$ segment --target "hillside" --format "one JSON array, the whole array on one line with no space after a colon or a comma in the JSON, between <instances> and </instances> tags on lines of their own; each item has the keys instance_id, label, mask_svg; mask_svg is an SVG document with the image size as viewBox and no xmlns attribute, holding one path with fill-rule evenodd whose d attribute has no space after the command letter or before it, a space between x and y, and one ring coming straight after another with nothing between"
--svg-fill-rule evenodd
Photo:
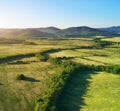
<instances>
[{"instance_id":1,"label":"hillside","mask_svg":"<svg viewBox=\"0 0 120 111\"><path fill-rule=\"evenodd\" d=\"M114 26L114 27L102 28L99 29L102 31L107 31L112 33L116 33L120 34L120 26Z\"/></svg>"},{"instance_id":2,"label":"hillside","mask_svg":"<svg viewBox=\"0 0 120 111\"><path fill-rule=\"evenodd\" d=\"M65 29L61 29L54 27L39 28L35 28L19 29L0 29L0 37L10 37L8 36L17 37L80 37L83 36L81 37L85 36L83 37L94 36L115 36L120 35L117 33L120 33L120 27L106 28L102 29L104 28L97 29L95 28L91 28L86 26L82 26L80 27L70 27Z\"/></svg>"},{"instance_id":3,"label":"hillside","mask_svg":"<svg viewBox=\"0 0 120 111\"><path fill-rule=\"evenodd\" d=\"M71 27L63 30L64 36L73 37L86 36L92 36L101 35L108 36L106 35L110 35L113 33L107 33L109 32L102 31L98 29L92 28L85 26L81 26L83 27Z\"/></svg>"}]
</instances>

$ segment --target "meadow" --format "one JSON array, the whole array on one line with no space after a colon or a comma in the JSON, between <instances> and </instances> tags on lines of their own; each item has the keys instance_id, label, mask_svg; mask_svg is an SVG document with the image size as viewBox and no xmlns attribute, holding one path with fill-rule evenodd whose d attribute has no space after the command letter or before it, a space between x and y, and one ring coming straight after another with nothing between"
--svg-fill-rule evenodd
<instances>
[{"instance_id":1,"label":"meadow","mask_svg":"<svg viewBox=\"0 0 120 111\"><path fill-rule=\"evenodd\" d=\"M119 95L120 91L119 85L120 81L119 82L120 76L118 75L102 72L83 72L81 73L76 73L74 77L70 81L70 82L69 86L67 86L64 92L62 99L60 99L59 103L59 107L60 111L119 111L120 103L119 101L120 99Z\"/></svg>"},{"instance_id":2,"label":"meadow","mask_svg":"<svg viewBox=\"0 0 120 111\"><path fill-rule=\"evenodd\" d=\"M103 66L110 65L120 65L120 47L117 42L120 41L119 37L116 38L103 38L100 40L105 41L114 42L114 44L103 47L96 46L100 44L96 42L94 38L79 38L57 39L33 39L35 38L27 39L5 38L1 38L0 45L0 111L34 111L37 99L43 95L47 92L51 84L51 79L57 76L61 70L61 68L66 68L58 64L54 64L48 61L40 61L35 57L36 53L41 52L45 50L56 50L52 52L50 51L43 55L53 58L61 58L61 60L66 62L70 61L76 63L81 63L85 65L105 65ZM65 87L64 93L61 97L58 102L59 103L58 107L59 111L115 111L119 110L119 95L120 91L119 86L120 82L119 80L120 76L113 74L104 72L94 71L81 71L83 72L77 71L72 77ZM17 75L23 74L27 78L24 80L17 80ZM55 111L55 109L51 109L50 111ZM33 54L29 56L22 56L24 55L28 55Z\"/></svg>"}]
</instances>

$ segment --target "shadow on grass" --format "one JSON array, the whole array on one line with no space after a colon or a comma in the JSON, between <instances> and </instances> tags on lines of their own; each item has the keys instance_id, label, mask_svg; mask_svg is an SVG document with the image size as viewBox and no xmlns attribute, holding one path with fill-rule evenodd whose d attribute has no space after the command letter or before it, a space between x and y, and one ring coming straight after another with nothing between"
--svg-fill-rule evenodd
<instances>
[{"instance_id":1,"label":"shadow on grass","mask_svg":"<svg viewBox=\"0 0 120 111\"><path fill-rule=\"evenodd\" d=\"M40 82L40 80L35 79L35 78L23 76L23 77L19 79L23 81L34 82Z\"/></svg>"},{"instance_id":2,"label":"shadow on grass","mask_svg":"<svg viewBox=\"0 0 120 111\"><path fill-rule=\"evenodd\" d=\"M24 61L19 61L21 60L17 61L9 62L8 65L17 65L28 64L36 62L37 61L28 61L30 62Z\"/></svg>"},{"instance_id":3,"label":"shadow on grass","mask_svg":"<svg viewBox=\"0 0 120 111\"><path fill-rule=\"evenodd\" d=\"M33 53L29 53L27 54L23 54L10 56L6 57L0 58L0 64L5 63L9 63L7 62L18 60L24 58L34 57L36 55Z\"/></svg>"},{"instance_id":4,"label":"shadow on grass","mask_svg":"<svg viewBox=\"0 0 120 111\"><path fill-rule=\"evenodd\" d=\"M31 77L26 77L25 76L24 81L33 82L39 82L41 81Z\"/></svg>"},{"instance_id":5,"label":"shadow on grass","mask_svg":"<svg viewBox=\"0 0 120 111\"><path fill-rule=\"evenodd\" d=\"M86 105L84 101L84 98L83 98L87 91L90 84L90 79L92 79L91 76L93 74L97 74L97 73L90 71L92 72L81 72L74 75L65 88L64 92L62 94L61 98L59 99L57 105L58 103L58 111L80 111L83 106Z\"/></svg>"},{"instance_id":6,"label":"shadow on grass","mask_svg":"<svg viewBox=\"0 0 120 111\"><path fill-rule=\"evenodd\" d=\"M29 64L29 62L17 61L13 62L9 62L8 65L12 65L21 64Z\"/></svg>"},{"instance_id":7,"label":"shadow on grass","mask_svg":"<svg viewBox=\"0 0 120 111\"><path fill-rule=\"evenodd\" d=\"M3 85L3 83L0 83L0 85Z\"/></svg>"}]
</instances>

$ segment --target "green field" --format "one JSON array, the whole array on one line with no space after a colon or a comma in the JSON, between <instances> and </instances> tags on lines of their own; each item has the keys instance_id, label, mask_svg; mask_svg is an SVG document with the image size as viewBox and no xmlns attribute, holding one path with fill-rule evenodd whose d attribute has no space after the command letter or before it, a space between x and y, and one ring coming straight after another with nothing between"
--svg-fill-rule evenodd
<instances>
[{"instance_id":1,"label":"green field","mask_svg":"<svg viewBox=\"0 0 120 111\"><path fill-rule=\"evenodd\" d=\"M119 111L120 103L120 98L119 96L120 90L119 86L120 82L120 76L118 75L111 74L103 72L84 72L82 73L76 73L74 77L70 82L69 86L66 88L63 96L59 103L60 105L60 111Z\"/></svg>"},{"instance_id":2,"label":"green field","mask_svg":"<svg viewBox=\"0 0 120 111\"><path fill-rule=\"evenodd\" d=\"M57 75L61 67L53 64L48 61L39 61L35 56L36 53L41 52L44 50L51 50L56 49L58 51L48 52L44 55L54 58L61 57L66 57L65 62L70 61L77 63L81 63L87 65L111 65L120 64L120 46L116 45L116 44L103 47L94 47L98 44L93 40L95 39L89 38L55 39L26 39L28 40L23 39L7 38L2 38L0 42L0 111L34 111L35 105L36 100L48 90L51 84L51 78ZM64 95L59 99L58 103L59 111L118 111L120 106L119 98L120 88L119 89L120 80L119 82L120 76L118 75L112 74L104 72L89 71L85 71L81 72L76 72L67 85L64 91ZM119 37L115 38L110 38L106 39L104 38L101 40L113 42L120 41ZM24 74L26 78L25 80L17 80L17 75ZM22 56L20 55L32 53L35 55L29 56ZM11 60L10 57L14 57Z\"/></svg>"},{"instance_id":3,"label":"green field","mask_svg":"<svg viewBox=\"0 0 120 111\"><path fill-rule=\"evenodd\" d=\"M35 101L41 94L45 92L48 86L49 80L56 72L59 69L53 66L49 64L51 63L47 63L41 62L43 63L37 62L35 57L32 58L22 59L16 62L12 62L8 64L6 64L0 65L0 83L3 85L0 85L0 105L1 111L33 111L35 103ZM24 81L19 81L16 79L18 74L24 74L28 79Z\"/></svg>"}]
</instances>

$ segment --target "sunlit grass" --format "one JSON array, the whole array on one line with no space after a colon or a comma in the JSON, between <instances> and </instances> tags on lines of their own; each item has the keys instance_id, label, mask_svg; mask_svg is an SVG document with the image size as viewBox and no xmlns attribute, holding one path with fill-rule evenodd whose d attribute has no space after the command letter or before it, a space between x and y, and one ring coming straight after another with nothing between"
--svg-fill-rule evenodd
<instances>
[{"instance_id":1,"label":"sunlit grass","mask_svg":"<svg viewBox=\"0 0 120 111\"><path fill-rule=\"evenodd\" d=\"M120 100L119 102L120 98L120 95L119 97L120 90L119 86L120 82L120 78L119 75L115 75L102 72L96 75L91 75L92 79L88 80L90 81L90 86L89 86L87 91L83 98L84 98L84 102L85 104L81 109L81 111L117 111L119 110Z\"/></svg>"},{"instance_id":2,"label":"sunlit grass","mask_svg":"<svg viewBox=\"0 0 120 111\"><path fill-rule=\"evenodd\" d=\"M0 65L0 83L3 85L0 85L0 106L1 110L0 111L15 111L19 109L19 111L33 111L34 107L35 101L39 96L47 90L49 81L51 77L55 74L56 74L56 70L58 70L57 68L53 66L49 63L45 62L37 62L35 57L31 57L33 58L28 58L19 60L18 62L16 61L11 62L8 64L6 64ZM23 80L21 81L17 80L17 75L19 75L19 74L23 74L26 76L24 77L30 78L27 80Z\"/></svg>"},{"instance_id":3,"label":"sunlit grass","mask_svg":"<svg viewBox=\"0 0 120 111\"><path fill-rule=\"evenodd\" d=\"M10 60L8 64L1 63L0 66L0 111L33 111L34 107L34 101L43 93L48 89L49 83L50 78L56 74L59 69L59 68L54 66L47 62L38 62L36 58L35 57L31 57L29 58L25 58L11 61ZM94 43L91 38L89 39L84 38L80 39L52 39L40 40L30 39L23 41L25 42L11 44L12 41L9 42L4 44L0 44L0 58L10 56L23 54L34 53L41 51L44 49L56 49L63 48L67 50L62 50L57 52L51 53L48 54L52 57L73 57L69 59L69 60L80 63L87 64L103 65L110 64L120 64L120 60L119 57L120 53L120 49L119 48L115 48L93 49L71 49L69 48L74 48L80 46L87 46L94 45ZM88 77L91 72L89 72L88 76L83 76L80 78L81 77L81 75L75 76L78 78L73 78L75 85L85 86L85 88L87 88L85 85L89 82L90 83L91 83L89 88L90 88L87 93L82 93L82 95L84 94L84 97L86 105L83 105L83 111L92 111L90 110L96 111L94 110L99 111L94 108L99 108L101 104L102 106L102 101L104 102L103 103L107 104L107 107L111 107L104 100L101 100L93 98L93 100L89 97L89 92L90 90L90 94L93 94L91 97L97 96L93 93L96 91L96 94L98 89L95 89L97 84L101 90L103 88L102 92L103 91L105 91L105 95L107 93L102 85L103 83L107 84L107 87L109 91L113 91L113 89L117 88L118 81L118 77L119 76L110 74L102 73L96 75L92 75L89 81ZM74 103L74 97L78 102L82 102L79 100L79 92L75 92L75 96L73 93L72 95L72 99L70 100L64 100L68 102L72 100L72 104L77 104L79 110L79 104L81 103ZM20 74L24 74L26 76L24 77L32 78L33 81L19 81L15 78ZM72 106L73 105L68 104L66 105L71 106L69 110L70 111L79 111L73 108L72 110ZM101 101L101 103L97 102L96 103L96 107L95 106L91 101L95 101L96 100ZM118 105L117 103L111 110L117 109ZM71 83L70 88L72 84L73 89L75 88L74 84ZM102 107L104 111L109 111L109 110ZM76 84L80 82L80 79L82 80L83 80L81 84ZM111 98L115 98L118 95L116 91L116 96ZM75 91L71 89L71 93ZM111 101L104 99L108 102L110 102ZM114 101L116 102L119 100L117 99ZM114 102L110 104L114 105ZM114 85L111 83L115 83ZM108 87L110 84L110 88ZM82 91L82 89L79 90Z\"/></svg>"},{"instance_id":4,"label":"sunlit grass","mask_svg":"<svg viewBox=\"0 0 120 111\"><path fill-rule=\"evenodd\" d=\"M76 75L70 80L69 84L66 88L64 92L64 94L60 100L58 104L59 104L60 110L58 111L119 111L120 101L120 95L119 97L120 91L119 85L120 83L120 79L119 75L111 74L103 72L79 72L74 74Z\"/></svg>"},{"instance_id":5,"label":"sunlit grass","mask_svg":"<svg viewBox=\"0 0 120 111\"><path fill-rule=\"evenodd\" d=\"M83 49L69 50L65 50L50 54L50 56L55 57L65 57L63 56L69 57L73 57L73 59L70 59L73 61L86 64L97 64L95 65L104 64L102 65L111 64L120 64L120 60L119 58L120 54L120 50L119 48L115 49L117 48L108 48L104 49Z\"/></svg>"},{"instance_id":6,"label":"sunlit grass","mask_svg":"<svg viewBox=\"0 0 120 111\"><path fill-rule=\"evenodd\" d=\"M106 38L102 39L102 40L115 42L120 42L120 37L115 37L113 38Z\"/></svg>"}]
</instances>

